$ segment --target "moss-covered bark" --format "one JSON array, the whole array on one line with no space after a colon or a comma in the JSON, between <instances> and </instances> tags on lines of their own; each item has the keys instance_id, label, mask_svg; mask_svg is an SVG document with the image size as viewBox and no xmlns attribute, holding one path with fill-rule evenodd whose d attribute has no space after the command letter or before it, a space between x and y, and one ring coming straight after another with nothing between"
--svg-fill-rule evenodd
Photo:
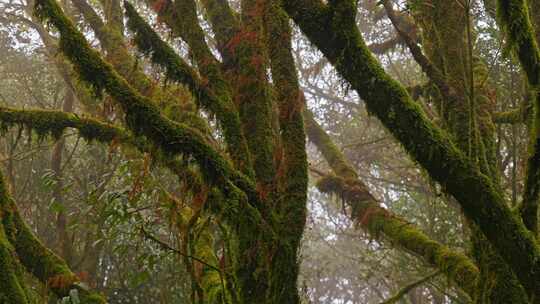
<instances>
[{"instance_id":1,"label":"moss-covered bark","mask_svg":"<svg viewBox=\"0 0 540 304\"><path fill-rule=\"evenodd\" d=\"M185 258L186 263L194 281L198 286L198 290L195 294L198 298L194 302L213 304L231 303L232 299L230 292L227 287L227 277L226 273L232 270L230 266L227 268L224 261L225 257L225 252L222 253L222 263L219 262L215 252L214 243L214 238L209 227L211 219L205 215L201 210L195 210L186 206L181 206L178 202L174 201L172 211L175 224L182 235L185 250L188 255L196 257L198 261L189 258ZM207 199L213 199L216 197L207 196Z\"/></svg>"},{"instance_id":2,"label":"moss-covered bark","mask_svg":"<svg viewBox=\"0 0 540 304\"><path fill-rule=\"evenodd\" d=\"M165 153L177 154L181 153L192 156L199 166L207 182L214 184L222 185L225 190L232 190L227 185L229 179L233 180L237 185L249 195L254 193L252 182L233 168L229 161L208 145L199 132L183 124L176 123L161 115L159 109L147 98L140 95L121 77L116 73L113 67L103 61L95 50L91 49L84 37L64 15L57 3L47 0L36 2L36 12L41 18L46 19L58 29L61 35L60 42L60 48L66 57L70 60L81 77L99 91L104 90L112 96L122 107L125 113L128 127L136 136L145 136Z\"/></svg>"},{"instance_id":3,"label":"moss-covered bark","mask_svg":"<svg viewBox=\"0 0 540 304\"><path fill-rule=\"evenodd\" d=\"M316 122L309 111L305 111L304 115L306 122L308 138L314 143L325 158L335 175L324 176L317 184L318 188L323 192L335 195L345 200L351 206L351 218L375 238L385 239L396 245L421 258L427 263L438 269L447 277L466 292L474 299L479 273L478 269L468 257L447 247L431 239L412 224L381 207L379 203L370 193L366 185L359 180L356 172L346 159L343 154L334 144L329 136Z\"/></svg>"},{"instance_id":4,"label":"moss-covered bark","mask_svg":"<svg viewBox=\"0 0 540 304\"><path fill-rule=\"evenodd\" d=\"M412 101L403 87L387 75L369 52L356 26L355 21L348 12L352 11L352 1L341 2L338 6L332 8L317 0L282 1L283 6L308 37L323 53L365 101L369 111L376 115L387 128L403 145L406 150L425 168L432 178L440 183L447 192L455 197L462 207L466 216L476 223L496 250L511 267L529 294L537 297L540 293L540 251L537 243L520 220L516 219L506 204L503 194L493 184L455 145L448 135L429 121L419 106Z\"/></svg>"},{"instance_id":5,"label":"moss-covered bark","mask_svg":"<svg viewBox=\"0 0 540 304\"><path fill-rule=\"evenodd\" d=\"M110 63L113 64L118 73L127 79L129 83L143 95L149 96L154 94L155 87L150 80L135 63L135 59L129 54L122 35L117 26L108 27L86 0L73 0L72 2L77 9L84 17L86 21L91 27L99 40L102 46L107 52L107 58Z\"/></svg>"},{"instance_id":6,"label":"moss-covered bark","mask_svg":"<svg viewBox=\"0 0 540 304\"><path fill-rule=\"evenodd\" d=\"M23 283L25 283L20 281L21 277L17 273L18 260L13 247L8 240L3 226L0 224L0 268L2 269L0 272L0 304L26 304L30 303L28 298L27 298ZM0 210L0 220L5 221L4 216L8 216L1 211L1 210L5 208L5 202L0 203L2 207Z\"/></svg>"},{"instance_id":7,"label":"moss-covered bark","mask_svg":"<svg viewBox=\"0 0 540 304\"><path fill-rule=\"evenodd\" d=\"M209 89L213 86L206 84L199 78L194 70L179 56L175 52L171 47L167 45L137 13L133 7L127 2L125 2L126 12L128 19L128 26L135 34L135 42L140 50L144 53L150 56L153 62L163 67L166 71L167 77L171 80L176 81L187 86L198 101L200 105L216 116L223 130L230 155L235 165L243 172L253 177L252 166L247 148L247 144L242 131L240 121L236 109L232 103L229 94L225 96L221 97Z\"/></svg>"},{"instance_id":8,"label":"moss-covered bark","mask_svg":"<svg viewBox=\"0 0 540 304\"><path fill-rule=\"evenodd\" d=\"M530 88L534 91L533 112L533 121L530 132L529 147L529 153L527 163L526 181L523 200L520 209L520 213L524 222L528 229L532 231L534 235L538 235L538 206L540 198L540 99L538 92L540 85L540 51L530 17L528 3L528 1L518 0L498 0L497 13L501 24L507 35L509 46L516 54L526 75Z\"/></svg>"},{"instance_id":9,"label":"moss-covered bark","mask_svg":"<svg viewBox=\"0 0 540 304\"><path fill-rule=\"evenodd\" d=\"M443 98L434 97L442 111L443 125L456 139L459 148L478 164L481 172L490 178L496 187L501 188L498 184L500 180L495 151L495 130L492 121L493 106L486 94L489 89L485 65L474 57L474 45L471 26L470 6L461 7L456 2L432 1L429 7L421 6L413 12L424 30L423 44L431 60L437 64L433 69L445 71L444 81L455 90L453 96L447 96L439 86ZM474 223L469 223L471 227L472 254L480 270L478 291L472 296L476 303L498 303L506 301L514 303L529 303L526 294L510 268L492 247ZM422 66L427 65L415 54L416 61ZM392 9L387 2L385 5L390 17ZM414 50L415 45L408 44L413 54L420 52ZM426 73L435 82L437 77ZM474 79L484 79L479 82Z\"/></svg>"},{"instance_id":10,"label":"moss-covered bark","mask_svg":"<svg viewBox=\"0 0 540 304\"><path fill-rule=\"evenodd\" d=\"M218 49L222 57L223 57L225 66L229 67L233 64L235 56L234 50L229 47L229 43L233 40L234 36L240 32L242 27L239 19L229 5L228 0L200 0L205 9L205 13L212 26L212 30L214 31Z\"/></svg>"},{"instance_id":11,"label":"moss-covered bark","mask_svg":"<svg viewBox=\"0 0 540 304\"><path fill-rule=\"evenodd\" d=\"M401 24L397 14L393 9L393 5L390 1L386 0L382 2L386 10L387 14L398 34L405 43L411 52L412 55L415 60L420 66L423 71L437 87L444 98L450 103L455 103L459 102L459 96L457 95L456 88L450 85L442 71L431 62L429 58L425 56L422 50L415 39L408 34L405 30L401 28ZM452 32L456 30L452 28Z\"/></svg>"},{"instance_id":12,"label":"moss-covered bark","mask_svg":"<svg viewBox=\"0 0 540 304\"><path fill-rule=\"evenodd\" d=\"M72 0L73 4L81 13L96 35L105 53L105 58L124 79L139 93L144 96L151 98L155 104L163 108L171 107L176 109L176 111L183 110L182 115L172 116L184 123L203 132L208 129L207 121L200 118L194 111L192 100L188 98L188 94L180 94L171 87L160 87L144 73L141 66L137 64L137 60L131 55L124 40L123 31L124 27L123 18L117 18L119 14L123 16L119 0L105 0L101 1L106 11L106 21L105 23L91 5L85 0ZM176 87L176 90L186 90L182 87Z\"/></svg>"},{"instance_id":13,"label":"moss-covered bark","mask_svg":"<svg viewBox=\"0 0 540 304\"><path fill-rule=\"evenodd\" d=\"M298 251L304 228L307 214L307 189L308 183L306 143L302 112L304 105L304 97L299 87L294 59L292 55L291 30L288 17L276 1L272 0L265 3L263 23L265 28L266 46L268 53L273 84L275 89L279 113L279 120L281 152L277 178L279 197L274 205L275 212L277 219L274 225L276 231L279 236L279 241L274 246L274 255L270 272L269 303L301 303L298 295L297 280L299 270Z\"/></svg>"},{"instance_id":14,"label":"moss-covered bark","mask_svg":"<svg viewBox=\"0 0 540 304\"><path fill-rule=\"evenodd\" d=\"M43 284L51 289L57 296L61 297L68 296L71 289L78 289L81 300L81 304L102 304L107 303L103 297L81 285L78 277L72 273L65 262L42 244L34 235L18 213L17 207L8 192L4 179L0 175L0 211L2 222L0 229L0 260L7 262L1 266L8 270L1 274L10 275L10 269L14 269L18 260L28 272L32 274ZM13 281L2 281L0 285L11 292L16 292L10 288L22 289L22 282L16 283ZM13 301L3 302L4 303L28 303L26 302L20 302L25 299L12 293L13 298L7 298Z\"/></svg>"},{"instance_id":15,"label":"moss-covered bark","mask_svg":"<svg viewBox=\"0 0 540 304\"><path fill-rule=\"evenodd\" d=\"M264 1L258 0L247 0L242 2L241 15L242 27L227 43L226 47L234 56L234 64L230 69L235 72L230 81L235 85L235 103L238 104L240 118L249 149L252 156L254 169L257 179L257 186L262 197L269 197L275 189L276 166L274 160L275 134L272 122L273 116L271 91L268 85L267 73L268 63L264 48L263 23L262 19L264 11Z\"/></svg>"}]
</instances>

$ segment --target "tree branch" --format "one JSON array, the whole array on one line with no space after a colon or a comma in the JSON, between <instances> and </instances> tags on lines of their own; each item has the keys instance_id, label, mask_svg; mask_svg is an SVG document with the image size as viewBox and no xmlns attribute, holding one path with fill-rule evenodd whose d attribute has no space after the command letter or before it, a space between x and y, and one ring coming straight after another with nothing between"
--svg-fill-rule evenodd
<instances>
[{"instance_id":1,"label":"tree branch","mask_svg":"<svg viewBox=\"0 0 540 304\"><path fill-rule=\"evenodd\" d=\"M398 291L395 295L381 303L379 304L393 304L397 302L413 289L421 285L435 277L439 274L440 274L440 271L437 271L433 273L407 285Z\"/></svg>"},{"instance_id":2,"label":"tree branch","mask_svg":"<svg viewBox=\"0 0 540 304\"><path fill-rule=\"evenodd\" d=\"M106 302L102 296L88 289L80 280L69 268L65 261L56 255L42 244L31 231L29 227L25 224L19 213L16 205L8 192L4 179L0 175L0 212L2 215L2 222L3 226L0 230L5 229L7 238L14 248L18 258L27 271L32 274L43 284L51 289L55 294L61 298L69 295L69 291L76 288L83 303L94 304L105 304ZM16 301L12 303L20 303Z\"/></svg>"},{"instance_id":3,"label":"tree branch","mask_svg":"<svg viewBox=\"0 0 540 304\"><path fill-rule=\"evenodd\" d=\"M72 63L82 79L88 82L98 91L105 90L121 106L126 114L127 127L137 136L144 136L165 153L176 154L185 154L191 156L201 168L201 172L208 183L219 186L225 195L230 194L235 191L229 184L229 179L251 198L255 192L255 187L250 180L233 168L231 164L216 151L207 144L199 132L183 124L174 122L161 115L160 111L150 100L134 91L126 80L119 76L110 65L104 62L96 51L91 48L84 37L65 16L56 2L52 0L37 0L36 5L36 12L39 17L46 19L60 31L60 49Z\"/></svg>"},{"instance_id":4,"label":"tree branch","mask_svg":"<svg viewBox=\"0 0 540 304\"><path fill-rule=\"evenodd\" d=\"M497 10L500 22L508 37L509 43L519 58L522 68L527 76L528 82L534 94L533 121L531 127L529 141L529 149L527 163L525 187L523 198L520 208L520 214L527 228L532 231L535 236L538 234L538 211L540 200L540 51L536 41L533 27L530 19L528 5L530 1L518 0L498 0L498 8Z\"/></svg>"},{"instance_id":5,"label":"tree branch","mask_svg":"<svg viewBox=\"0 0 540 304\"><path fill-rule=\"evenodd\" d=\"M304 113L308 137L317 147L327 161L335 175L327 175L321 172L322 178L318 181L317 186L321 192L333 194L341 198L351 206L351 219L372 236L376 238L383 238L396 245L419 257L431 266L435 267L472 297L475 291L479 275L479 271L470 259L463 254L452 250L446 246L431 239L412 224L381 207L379 203L369 191L368 187L359 179L356 171L345 158L343 154L335 145L329 136L313 118L311 113L307 109Z\"/></svg>"},{"instance_id":6,"label":"tree branch","mask_svg":"<svg viewBox=\"0 0 540 304\"><path fill-rule=\"evenodd\" d=\"M303 123L302 112L305 102L303 94L300 89L295 62L292 53L291 30L288 17L279 5L279 1L271 0L265 2L263 18L265 45L269 58L272 81L276 94L275 98L279 112L279 129L281 147L278 151L281 162L278 162L277 179L279 195L274 209L280 221L276 224L288 229L278 229L281 233L280 238L284 244L279 246L276 256L272 259L273 267L272 278L270 282L269 303L296 303L300 302L296 283L299 272L299 266L296 260L307 217L307 209L308 167L306 147L306 136Z\"/></svg>"},{"instance_id":7,"label":"tree branch","mask_svg":"<svg viewBox=\"0 0 540 304\"><path fill-rule=\"evenodd\" d=\"M179 83L186 85L191 91L200 105L216 116L224 132L229 153L234 163L241 171L250 173L253 177L251 165L248 155L247 145L241 129L240 119L235 108L229 98L221 99L213 92L209 90L208 85L203 83L194 70L179 56L175 52L170 46L166 44L138 14L133 7L128 2L124 2L129 29L134 32L135 36L134 40L140 51L149 56L155 64L159 65L165 69L168 78Z\"/></svg>"},{"instance_id":8,"label":"tree branch","mask_svg":"<svg viewBox=\"0 0 540 304\"><path fill-rule=\"evenodd\" d=\"M415 60L420 66L424 72L439 89L442 95L448 102L452 103L457 102L458 98L456 95L454 88L449 85L441 71L436 68L424 54L422 50L415 40L405 31L401 27L401 22L393 9L392 4L389 0L384 0L383 4L386 10L388 16L394 26L395 30L408 47Z\"/></svg>"}]
</instances>

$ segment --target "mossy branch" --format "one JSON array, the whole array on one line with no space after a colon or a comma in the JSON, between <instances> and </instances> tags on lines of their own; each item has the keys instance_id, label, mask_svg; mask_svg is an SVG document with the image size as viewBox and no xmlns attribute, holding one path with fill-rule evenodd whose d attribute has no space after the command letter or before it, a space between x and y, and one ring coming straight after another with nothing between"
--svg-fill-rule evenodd
<instances>
[{"instance_id":1,"label":"mossy branch","mask_svg":"<svg viewBox=\"0 0 540 304\"><path fill-rule=\"evenodd\" d=\"M308 139L313 143L321 153L335 174L346 179L355 180L359 177L354 168L350 165L343 154L334 143L330 137L314 118L313 114L309 109L305 109L303 113ZM363 188L367 191L367 187Z\"/></svg>"},{"instance_id":2,"label":"mossy branch","mask_svg":"<svg viewBox=\"0 0 540 304\"><path fill-rule=\"evenodd\" d=\"M275 0L268 1L264 16L266 47L268 49L273 83L275 88L279 111L279 125L281 137L282 155L282 162L278 177L285 196L283 205L278 206L278 211L297 219L305 218L305 207L308 176L307 169L306 136L304 128L302 113L305 101L299 86L294 59L292 55L291 32L288 17ZM293 232L289 226L287 230L293 234L302 235L303 225L299 223L298 229Z\"/></svg>"},{"instance_id":3,"label":"mossy branch","mask_svg":"<svg viewBox=\"0 0 540 304\"><path fill-rule=\"evenodd\" d=\"M239 33L242 27L236 15L229 5L228 0L201 0L207 17L210 22L217 41L217 46L220 53L224 60L225 64L227 64L234 61L235 55L228 46L233 37ZM188 1L193 2L193 0Z\"/></svg>"},{"instance_id":4,"label":"mossy branch","mask_svg":"<svg viewBox=\"0 0 540 304\"><path fill-rule=\"evenodd\" d=\"M526 120L527 115L527 111L524 111L524 109L520 108L516 109L502 112L497 112L493 113L493 122L497 124L515 124L524 123Z\"/></svg>"},{"instance_id":5,"label":"mossy branch","mask_svg":"<svg viewBox=\"0 0 540 304\"><path fill-rule=\"evenodd\" d=\"M38 128L43 136L52 132L58 132L62 128L75 128L86 135L82 136L88 140L96 140L102 142L117 142L124 145L132 146L142 152L151 153L155 161L171 170L187 185L186 190L193 192L201 191L202 187L198 174L187 167L181 162L165 156L157 152L142 138L135 138L123 129L88 118L81 118L76 115L58 111L30 110L19 110L0 108L0 123L4 128L17 125L33 129ZM208 205L206 210L220 216L233 227L237 226L239 221L245 225L253 232L259 231L268 239L278 239L273 236L271 227L267 226L259 213L253 206L247 205L246 195L230 182L226 184L229 199L220 199ZM215 297L221 297L222 286L220 273L209 272L204 274L203 278L205 289L210 291ZM48 268L36 268L37 276L45 277L50 276ZM212 193L220 193L217 189L213 188ZM214 284L217 275L219 286ZM26 232L22 236L26 238L30 237ZM38 267L39 264L35 264L31 267ZM42 259L43 263L49 262ZM75 281L75 277L69 276ZM59 274L54 275L59 278ZM67 278L64 274L62 278Z\"/></svg>"},{"instance_id":6,"label":"mossy branch","mask_svg":"<svg viewBox=\"0 0 540 304\"><path fill-rule=\"evenodd\" d=\"M540 202L540 50L538 46L529 13L529 1L521 0L498 0L497 13L501 24L507 35L510 48L515 51L527 78L534 95L533 121L531 127L529 141L529 149L527 163L525 187L523 195L523 200L520 207L520 213L523 220L528 229L532 231L534 235L538 235L538 210Z\"/></svg>"},{"instance_id":7,"label":"mossy branch","mask_svg":"<svg viewBox=\"0 0 540 304\"><path fill-rule=\"evenodd\" d=\"M540 84L540 51L534 35L535 32L530 18L528 5L529 1L523 0L497 0L497 13L500 24L507 36L509 47L516 52L521 64L530 84L537 89Z\"/></svg>"},{"instance_id":8,"label":"mossy branch","mask_svg":"<svg viewBox=\"0 0 540 304\"><path fill-rule=\"evenodd\" d=\"M150 58L152 62L164 68L167 79L175 81L188 87L195 97L199 99L200 105L209 110L211 105L218 103L199 78L195 71L166 43L162 41L158 34L151 28L137 12L133 6L128 2L124 0L125 14L127 18L127 26L134 34L133 40L135 44L142 53Z\"/></svg>"},{"instance_id":9,"label":"mossy branch","mask_svg":"<svg viewBox=\"0 0 540 304\"><path fill-rule=\"evenodd\" d=\"M34 131L41 137L48 135L58 138L61 136L66 128L73 128L77 129L82 137L88 141L96 141L104 143L109 143L115 140L122 141L134 141L127 132L121 129L91 118L81 117L75 114L59 111L37 110L19 110L10 108L0 107L0 127L4 130L13 126L21 126Z\"/></svg>"},{"instance_id":10,"label":"mossy branch","mask_svg":"<svg viewBox=\"0 0 540 304\"><path fill-rule=\"evenodd\" d=\"M0 267L3 271L0 271L0 303L21 304L29 304L30 302L28 298L21 278L17 271L18 261L14 248L8 240L2 223L6 215L2 210L5 204L1 203L0 204Z\"/></svg>"},{"instance_id":11,"label":"mossy branch","mask_svg":"<svg viewBox=\"0 0 540 304\"><path fill-rule=\"evenodd\" d=\"M144 96L158 99L167 98L165 102L167 106L181 108L186 111L175 118L203 132L210 129L206 120L201 119L193 112L188 112L190 109L191 100L187 99L181 99L180 96L171 96L165 89L158 86L144 73L141 67L129 51L123 36L123 19L116 16L108 16L110 22L104 24L101 18L90 4L85 0L72 0L74 5L84 17L87 22L93 30L101 45L106 52L108 62L112 64L115 70L135 89ZM112 6L109 12L114 15L121 14L121 8L116 0L107 4Z\"/></svg>"},{"instance_id":12,"label":"mossy branch","mask_svg":"<svg viewBox=\"0 0 540 304\"><path fill-rule=\"evenodd\" d=\"M421 258L429 264L439 269L446 276L465 291L473 297L479 274L478 270L471 260L463 254L455 251L431 239L412 224L381 207L379 203L369 191L368 187L359 179L356 171L346 159L342 152L337 148L330 137L314 119L311 111L305 110L304 115L306 121L308 138L314 143L325 158L336 176L332 175L325 176L317 183L317 187L323 192L336 195L350 204L351 208L351 218L374 237L378 238L382 235L389 241Z\"/></svg>"},{"instance_id":13,"label":"mossy branch","mask_svg":"<svg viewBox=\"0 0 540 304\"><path fill-rule=\"evenodd\" d=\"M433 179L441 184L444 190L454 196L460 204L466 216L478 225L489 241L515 272L521 283L530 294L540 297L540 250L537 242L520 220L516 218L507 205L503 194L493 184L456 146L447 133L436 126L426 116L418 104L413 101L402 86L385 73L383 69L368 50L354 20L341 17L341 11L347 11L352 8L346 6L331 11L321 0L282 1L282 5L311 41L329 60L358 93L366 103L367 107L403 145L406 151L423 166Z\"/></svg>"},{"instance_id":14,"label":"mossy branch","mask_svg":"<svg viewBox=\"0 0 540 304\"><path fill-rule=\"evenodd\" d=\"M479 274L479 270L467 256L433 240L426 235L412 224L381 207L378 202L365 195L364 184L357 180L346 180L338 176L328 175L318 181L317 186L321 192L333 194L347 202L351 207L351 217L373 237L385 239L397 246L422 259L431 266L435 267L472 297L475 295Z\"/></svg>"},{"instance_id":15,"label":"mossy branch","mask_svg":"<svg viewBox=\"0 0 540 304\"><path fill-rule=\"evenodd\" d=\"M255 186L244 176L233 168L229 161L207 144L199 132L183 124L176 123L163 116L151 100L138 94L126 81L116 73L112 67L101 59L97 51L92 49L84 37L65 16L57 3L53 0L37 0L36 5L36 12L38 16L55 26L60 33L60 49L73 64L80 76L97 90L105 90L115 101L121 105L126 115L127 126L137 136L144 136L153 144L166 153L173 154L184 154L193 158L200 168L205 180L211 184L222 186L222 190L229 189L226 185L230 179L246 193L254 193Z\"/></svg>"},{"instance_id":16,"label":"mossy branch","mask_svg":"<svg viewBox=\"0 0 540 304\"><path fill-rule=\"evenodd\" d=\"M303 233L307 214L307 192L308 182L306 142L302 113L304 105L304 97L299 87L295 62L292 55L291 30L288 17L276 0L266 1L263 19L263 24L265 28L265 47L269 54L270 66L279 112L279 122L281 145L281 161L279 165L277 178L279 197L274 209L279 216L279 222L274 224L284 245L279 245L278 251L272 260L273 264L270 283L269 296L269 303L299 303L298 289L296 283L299 271L299 264L297 260L298 250Z\"/></svg>"},{"instance_id":17,"label":"mossy branch","mask_svg":"<svg viewBox=\"0 0 540 304\"><path fill-rule=\"evenodd\" d=\"M128 2L123 2L126 9L127 24L129 29L135 33L134 40L139 50L150 57L154 63L163 67L166 71L167 78L187 86L201 106L216 116L224 132L225 137L228 149L235 164L243 172L247 172L251 177L253 175L246 142L242 132L240 121L236 108L228 98L221 99L209 89L210 85L203 82L192 68L167 44L161 39Z\"/></svg>"},{"instance_id":18,"label":"mossy branch","mask_svg":"<svg viewBox=\"0 0 540 304\"><path fill-rule=\"evenodd\" d=\"M142 153L149 153L154 161L170 170L174 174L187 186L185 190L194 191L200 191L204 185L199 173L182 161L168 155L162 153L148 142L145 138L132 136L129 132L119 127L90 118L80 117L78 115L59 111L37 110L22 110L0 107L0 127L5 130L10 127L23 127L34 131L40 136L44 136L48 134L56 136L60 136L66 128L71 128L76 129L83 138L88 141L96 141L107 144L118 144L136 149Z\"/></svg>"},{"instance_id":19,"label":"mossy branch","mask_svg":"<svg viewBox=\"0 0 540 304\"><path fill-rule=\"evenodd\" d=\"M413 289L423 284L437 276L441 272L437 271L420 279L409 284L399 290L395 295L381 303L379 304L393 304L398 302L399 301L405 296Z\"/></svg>"},{"instance_id":20,"label":"mossy branch","mask_svg":"<svg viewBox=\"0 0 540 304\"><path fill-rule=\"evenodd\" d=\"M242 27L227 43L226 48L234 57L234 65L229 66L232 84L236 89L235 101L238 106L241 123L253 161L253 166L261 196L267 198L275 191L275 185L276 169L274 155L275 144L277 141L275 137L276 133L273 122L274 118L272 106L273 102L267 75L268 62L264 46L264 39L262 18L264 11L263 1L254 0L242 1L241 12ZM218 7L222 10L219 14L223 14L226 10L226 1L215 1ZM212 23L213 26L223 26L223 24L219 25Z\"/></svg>"},{"instance_id":21,"label":"mossy branch","mask_svg":"<svg viewBox=\"0 0 540 304\"><path fill-rule=\"evenodd\" d=\"M81 13L96 35L103 49L107 51L107 57L109 61L115 68L117 72L129 81L132 86L145 96L149 96L153 94L155 89L151 81L142 71L140 67L136 67L135 60L128 51L121 32L114 28L110 28L103 22L101 18L90 4L85 0L71 0L78 11Z\"/></svg>"},{"instance_id":22,"label":"mossy branch","mask_svg":"<svg viewBox=\"0 0 540 304\"><path fill-rule=\"evenodd\" d=\"M457 103L458 97L455 92L454 88L451 87L440 70L435 67L425 55L415 39L408 34L402 27L402 22L394 10L392 2L388 0L383 0L383 4L389 18L398 34L408 47L413 57L424 72L438 88L441 93L448 103Z\"/></svg>"},{"instance_id":23,"label":"mossy branch","mask_svg":"<svg viewBox=\"0 0 540 304\"><path fill-rule=\"evenodd\" d=\"M106 300L101 295L88 289L80 280L69 268L65 261L56 255L42 244L36 237L24 222L19 213L16 205L8 191L3 177L0 174L0 212L2 215L2 222L3 226L0 230L5 229L7 239L14 249L19 260L29 273L33 274L42 284L50 288L57 296L62 297L68 296L71 289L78 289L81 300L81 304L105 304ZM2 282L0 286L5 287Z\"/></svg>"}]
</instances>

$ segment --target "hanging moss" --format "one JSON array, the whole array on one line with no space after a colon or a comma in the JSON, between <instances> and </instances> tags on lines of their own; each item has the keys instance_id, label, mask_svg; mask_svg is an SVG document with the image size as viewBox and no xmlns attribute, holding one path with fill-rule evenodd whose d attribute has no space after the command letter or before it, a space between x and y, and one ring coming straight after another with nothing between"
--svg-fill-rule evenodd
<instances>
[{"instance_id":1,"label":"hanging moss","mask_svg":"<svg viewBox=\"0 0 540 304\"><path fill-rule=\"evenodd\" d=\"M200 80L193 69L168 45L164 42L142 18L131 4L125 1L124 4L126 17L128 21L127 26L134 34L133 40L140 51L147 56L149 56L152 62L164 68L166 73L167 79L186 85L200 101L202 106L209 108L209 104L217 102L203 86Z\"/></svg>"},{"instance_id":2,"label":"hanging moss","mask_svg":"<svg viewBox=\"0 0 540 304\"><path fill-rule=\"evenodd\" d=\"M136 65L136 61L128 51L127 47L124 42L124 38L122 33L114 23L104 24L101 18L87 1L83 0L74 0L72 4L81 12L85 19L91 27L99 40L102 46L107 52L107 58L119 73L124 77L142 94L148 96L154 94L156 87L152 82L143 72L140 67Z\"/></svg>"},{"instance_id":3,"label":"hanging moss","mask_svg":"<svg viewBox=\"0 0 540 304\"><path fill-rule=\"evenodd\" d=\"M379 118L388 129L403 145L407 152L423 166L434 180L440 183L445 190L456 198L462 207L466 216L476 223L496 250L511 267L528 293L540 295L540 250L537 243L521 221L515 218L507 206L503 195L479 169L466 158L446 133L435 126L426 116L418 105L412 101L403 87L387 75L368 50L356 26L355 20L344 16L343 11L353 10L344 1L339 9L331 10L319 0L300 0L298 1L282 1L282 5L312 42L316 45L357 92L366 103L368 110Z\"/></svg>"},{"instance_id":4,"label":"hanging moss","mask_svg":"<svg viewBox=\"0 0 540 304\"><path fill-rule=\"evenodd\" d=\"M60 137L66 128L73 128L78 129L82 137L88 141L96 141L108 143L116 139L122 140L130 136L122 130L90 118L82 118L74 114L58 111L36 110L18 110L4 107L0 107L0 124L1 128L6 129L13 126L19 126L34 131L40 136L52 135L56 139Z\"/></svg>"},{"instance_id":5,"label":"hanging moss","mask_svg":"<svg viewBox=\"0 0 540 304\"><path fill-rule=\"evenodd\" d=\"M116 71L129 82L130 85L142 95L150 98L154 101L162 101L166 106L175 105L181 106L184 110L189 111L196 110L190 107L192 104L191 96L176 92L184 90L187 91L184 87L172 86L160 87L144 73L141 66L137 64L137 59L133 57L124 41L123 30L123 20L115 15L122 15L122 11L119 1L109 4L113 6L106 12L112 16L107 15L108 21L105 25L101 18L89 3L85 0L74 0L73 3L82 14L95 33L106 53L106 60L111 63ZM191 119L181 122L196 128L203 126L200 130L203 131L208 128L206 121L201 119Z\"/></svg>"}]
</instances>

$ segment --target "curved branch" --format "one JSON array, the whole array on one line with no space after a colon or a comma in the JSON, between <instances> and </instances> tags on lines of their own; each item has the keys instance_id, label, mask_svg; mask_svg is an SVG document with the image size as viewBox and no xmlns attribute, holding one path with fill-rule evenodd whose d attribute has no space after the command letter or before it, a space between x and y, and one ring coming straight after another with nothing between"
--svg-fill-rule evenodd
<instances>
[{"instance_id":1,"label":"curved branch","mask_svg":"<svg viewBox=\"0 0 540 304\"><path fill-rule=\"evenodd\" d=\"M359 179L356 171L345 158L343 154L335 145L330 137L313 118L312 113L306 110L304 114L309 139L314 143L327 161L335 175L324 176L316 185L321 192L333 194L345 200L351 207L351 218L373 237L378 238L383 237L394 244L421 258L430 265L437 268L458 286L473 297L479 276L479 270L468 257L461 253L452 250L446 246L431 239L412 224L381 207L379 203L369 191L368 187Z\"/></svg>"},{"instance_id":2,"label":"curved branch","mask_svg":"<svg viewBox=\"0 0 540 304\"><path fill-rule=\"evenodd\" d=\"M5 228L7 238L14 248L19 260L29 273L33 274L40 282L51 289L57 296L62 297L69 296L70 290L74 289L78 290L82 303L89 304L106 304L105 299L99 294L88 289L80 280L69 268L65 261L56 255L42 244L36 237L24 222L19 213L15 203L9 194L4 180L0 173L0 210L3 226L0 231ZM1 284L3 288L8 285Z\"/></svg>"},{"instance_id":3,"label":"curved branch","mask_svg":"<svg viewBox=\"0 0 540 304\"><path fill-rule=\"evenodd\" d=\"M438 271L431 274L409 284L404 287L398 291L395 295L381 303L379 304L393 304L397 302L406 295L413 289L421 285L435 277L441 272Z\"/></svg>"},{"instance_id":4,"label":"curved branch","mask_svg":"<svg viewBox=\"0 0 540 304\"><path fill-rule=\"evenodd\" d=\"M234 169L228 160L207 144L199 132L181 123L176 123L161 115L159 109L147 98L139 94L128 84L126 80L118 75L110 65L103 61L97 51L93 50L83 36L63 13L57 3L53 0L37 0L36 5L36 12L39 17L46 19L60 31L60 49L71 62L82 79L93 85L96 90L104 90L121 106L126 114L127 127L137 136L144 136L151 142L165 153L176 154L185 154L191 156L200 167L203 175L207 182L219 186L225 195L233 190L228 184L229 179L249 196L256 192L253 183L243 175Z\"/></svg>"},{"instance_id":5,"label":"curved branch","mask_svg":"<svg viewBox=\"0 0 540 304\"><path fill-rule=\"evenodd\" d=\"M198 76L194 70L179 56L175 52L172 48L163 41L141 17L128 2L124 2L129 29L134 32L135 36L134 40L140 51L150 56L153 62L163 67L166 71L167 77L172 80L178 82L187 86L201 105L215 115L223 128L229 153L234 163L242 172L247 172L249 176L253 176L246 142L241 129L240 119L234 106L228 98L218 98Z\"/></svg>"}]
</instances>

